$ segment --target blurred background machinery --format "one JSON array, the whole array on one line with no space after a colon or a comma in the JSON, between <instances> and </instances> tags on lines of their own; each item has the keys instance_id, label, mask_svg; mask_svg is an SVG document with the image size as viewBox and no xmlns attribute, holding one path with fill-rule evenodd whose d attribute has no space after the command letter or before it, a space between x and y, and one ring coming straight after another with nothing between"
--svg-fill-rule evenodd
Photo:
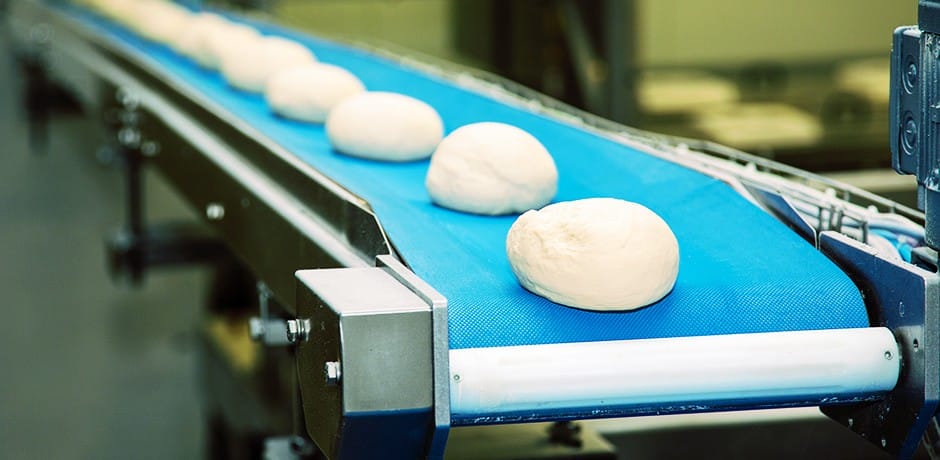
<instances>
[{"instance_id":1,"label":"blurred background machinery","mask_svg":"<svg viewBox=\"0 0 940 460\"><path fill-rule=\"evenodd\" d=\"M403 48L499 74L545 94L613 120L651 131L713 141L814 172L821 172L912 206L916 203L914 180L891 173L888 143L888 99L890 38L886 33L899 25L916 23L916 1L893 2L840 0L822 3L804 0L783 5L773 1L731 2L592 0L343 0L278 0L255 4L281 24L360 42Z\"/></svg>"}]
</instances>

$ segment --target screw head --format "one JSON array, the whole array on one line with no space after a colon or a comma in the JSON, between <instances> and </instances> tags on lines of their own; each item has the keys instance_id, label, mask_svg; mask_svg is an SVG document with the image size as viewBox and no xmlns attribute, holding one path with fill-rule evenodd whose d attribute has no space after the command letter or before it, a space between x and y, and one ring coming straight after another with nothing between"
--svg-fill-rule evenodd
<instances>
[{"instance_id":1,"label":"screw head","mask_svg":"<svg viewBox=\"0 0 940 460\"><path fill-rule=\"evenodd\" d=\"M209 220L216 221L221 220L225 215L225 209L223 205L219 203L209 203L206 207L206 215Z\"/></svg>"},{"instance_id":2,"label":"screw head","mask_svg":"<svg viewBox=\"0 0 940 460\"><path fill-rule=\"evenodd\" d=\"M129 148L134 148L138 146L140 142L140 133L137 129L125 127L119 130L117 134L118 141L121 146Z\"/></svg>"},{"instance_id":3,"label":"screw head","mask_svg":"<svg viewBox=\"0 0 940 460\"><path fill-rule=\"evenodd\" d=\"M901 135L901 146L905 154L909 155L913 155L918 142L918 129L917 124L912 117L908 117L904 123Z\"/></svg>"},{"instance_id":4,"label":"screw head","mask_svg":"<svg viewBox=\"0 0 940 460\"><path fill-rule=\"evenodd\" d=\"M324 364L324 373L326 384L330 386L334 386L338 385L341 378L341 369L339 361L329 361Z\"/></svg>"},{"instance_id":5,"label":"screw head","mask_svg":"<svg viewBox=\"0 0 940 460\"><path fill-rule=\"evenodd\" d=\"M915 87L916 87L918 76L918 70L916 62L909 62L907 66L903 75L903 80L902 80L905 91L909 94L913 93Z\"/></svg>"},{"instance_id":6,"label":"screw head","mask_svg":"<svg viewBox=\"0 0 940 460\"><path fill-rule=\"evenodd\" d=\"M149 140L142 143L140 148L141 152L144 156L151 157L156 155L160 150L160 145L155 141Z\"/></svg>"}]
</instances>

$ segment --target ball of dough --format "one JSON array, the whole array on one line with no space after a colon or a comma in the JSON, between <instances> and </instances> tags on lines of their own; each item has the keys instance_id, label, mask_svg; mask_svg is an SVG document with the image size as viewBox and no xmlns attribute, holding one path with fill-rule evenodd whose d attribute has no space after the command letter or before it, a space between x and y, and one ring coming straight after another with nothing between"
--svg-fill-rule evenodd
<instances>
[{"instance_id":1,"label":"ball of dough","mask_svg":"<svg viewBox=\"0 0 940 460\"><path fill-rule=\"evenodd\" d=\"M261 34L251 27L241 24L226 21L225 23L210 27L205 33L202 44L196 48L192 57L199 63L208 69L217 70L221 68L221 64L226 55L232 54L237 57L247 49L257 46L263 38Z\"/></svg>"},{"instance_id":2,"label":"ball of dough","mask_svg":"<svg viewBox=\"0 0 940 460\"><path fill-rule=\"evenodd\" d=\"M679 249L677 240L667 223L651 210L639 204L612 198L594 198L553 204L540 210L527 212L518 218L509 231L506 243L509 262L521 285L532 292L560 304L588 310L633 310L658 301L671 291L677 278L679 265Z\"/></svg>"},{"instance_id":3,"label":"ball of dough","mask_svg":"<svg viewBox=\"0 0 940 460\"><path fill-rule=\"evenodd\" d=\"M188 28L192 13L180 6L173 3L160 1L152 1L148 0L140 3L137 7L133 24L133 28L144 37L152 41L165 44L171 43Z\"/></svg>"},{"instance_id":4,"label":"ball of dough","mask_svg":"<svg viewBox=\"0 0 940 460\"><path fill-rule=\"evenodd\" d=\"M181 33L173 43L173 47L182 54L196 61L199 65L207 68L214 69L218 67L218 59L210 48L209 42L212 36L225 35L227 31L245 29L250 32L232 32L252 35L252 38L260 38L259 34L249 27L243 26L237 26L217 14L204 12L193 16L188 28ZM237 37L233 40L229 37L230 41L238 41Z\"/></svg>"},{"instance_id":5,"label":"ball of dough","mask_svg":"<svg viewBox=\"0 0 940 460\"><path fill-rule=\"evenodd\" d=\"M265 92L266 99L274 112L287 118L310 122L321 123L325 121L331 109L343 100L349 97L366 91L364 85L355 75L344 69L334 65L315 63L282 71L270 77Z\"/></svg>"},{"instance_id":6,"label":"ball of dough","mask_svg":"<svg viewBox=\"0 0 940 460\"><path fill-rule=\"evenodd\" d=\"M128 25L134 15L136 4L134 0L94 0L93 7L103 15L114 21L124 25Z\"/></svg>"},{"instance_id":7,"label":"ball of dough","mask_svg":"<svg viewBox=\"0 0 940 460\"><path fill-rule=\"evenodd\" d=\"M230 43L227 51L221 54L221 73L231 86L245 91L259 93L263 92L269 78L279 72L294 67L302 66L317 62L314 54L306 47L296 42L279 37L268 36L255 41L248 41L243 48L235 47Z\"/></svg>"},{"instance_id":8,"label":"ball of dough","mask_svg":"<svg viewBox=\"0 0 940 460\"><path fill-rule=\"evenodd\" d=\"M486 122L467 125L454 131L443 140L433 154L426 180L426 186L433 202L444 207L471 213L490 215L516 213L544 206L552 200L557 190L558 173L551 155L535 137L517 127L500 123Z\"/></svg>"},{"instance_id":9,"label":"ball of dough","mask_svg":"<svg viewBox=\"0 0 940 460\"><path fill-rule=\"evenodd\" d=\"M401 94L385 92L366 92L345 99L330 111L326 124L326 134L335 150L348 155L382 161L411 161L429 157L443 137L443 123L437 111L423 101Z\"/></svg>"}]
</instances>

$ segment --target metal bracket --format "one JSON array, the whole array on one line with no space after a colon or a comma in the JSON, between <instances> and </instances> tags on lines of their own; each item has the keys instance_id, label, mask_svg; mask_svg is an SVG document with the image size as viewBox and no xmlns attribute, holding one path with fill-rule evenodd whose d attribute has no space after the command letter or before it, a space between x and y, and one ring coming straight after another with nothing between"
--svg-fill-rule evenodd
<instances>
[{"instance_id":1,"label":"metal bracket","mask_svg":"<svg viewBox=\"0 0 940 460\"><path fill-rule=\"evenodd\" d=\"M27 116L30 145L33 152L43 154L48 150L48 124L53 111L58 110L77 112L80 107L73 95L53 81L48 71L49 49L54 36L52 26L41 22L28 27L23 48L16 54L17 61L22 72L25 87L22 92L22 100Z\"/></svg>"},{"instance_id":2,"label":"metal bracket","mask_svg":"<svg viewBox=\"0 0 940 460\"><path fill-rule=\"evenodd\" d=\"M894 33L891 61L890 125L892 164L897 173L915 175L918 185L918 205L925 213L925 238L928 245L934 248L940 248L940 175L940 36L935 29L928 31L915 26L897 28ZM924 12L940 15L940 11L933 2L921 1L921 22L930 24L932 19Z\"/></svg>"},{"instance_id":3,"label":"metal bracket","mask_svg":"<svg viewBox=\"0 0 940 460\"><path fill-rule=\"evenodd\" d=\"M143 118L138 97L131 91L122 87L113 94L117 107L113 111L112 127L115 131L115 140L124 171L126 200L126 224L106 241L110 273L117 278L123 278L134 284L141 282L147 269L156 267L216 263L231 260L231 254L225 244L205 227L195 223L170 222L147 226L144 219L143 172L144 159L158 154L161 148L157 142L142 138L140 128Z\"/></svg>"},{"instance_id":4,"label":"metal bracket","mask_svg":"<svg viewBox=\"0 0 940 460\"><path fill-rule=\"evenodd\" d=\"M379 267L303 270L296 272L298 288L297 300L298 316L309 321L312 328L311 340L298 343L296 358L307 432L321 450L330 458L441 458L449 425L449 388L446 358L446 300L396 260L386 256L378 262ZM443 364L439 358L441 352L445 357Z\"/></svg>"},{"instance_id":5,"label":"metal bracket","mask_svg":"<svg viewBox=\"0 0 940 460\"><path fill-rule=\"evenodd\" d=\"M878 256L875 250L839 233L829 231L820 233L819 249L836 262L858 285L866 301L871 327L889 327L896 338L903 361L901 374L895 389L879 402L850 405L822 406L824 413L884 450L901 458L911 458L937 409L940 398L940 309L940 279L938 275L905 263Z\"/></svg>"}]
</instances>

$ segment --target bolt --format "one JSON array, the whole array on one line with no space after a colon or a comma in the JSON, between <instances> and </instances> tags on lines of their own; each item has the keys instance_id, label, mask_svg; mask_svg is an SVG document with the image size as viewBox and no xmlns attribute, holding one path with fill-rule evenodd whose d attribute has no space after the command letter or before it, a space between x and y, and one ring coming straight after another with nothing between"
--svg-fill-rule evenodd
<instances>
[{"instance_id":1,"label":"bolt","mask_svg":"<svg viewBox=\"0 0 940 460\"><path fill-rule=\"evenodd\" d=\"M48 43L51 39L53 35L52 29L49 25L44 23L39 24L35 25L29 29L29 36L32 41L37 44L44 44Z\"/></svg>"},{"instance_id":2,"label":"bolt","mask_svg":"<svg viewBox=\"0 0 940 460\"><path fill-rule=\"evenodd\" d=\"M135 147L139 144L140 140L140 132L135 129L131 128L122 128L118 133L118 141L122 146L131 148Z\"/></svg>"},{"instance_id":3,"label":"bolt","mask_svg":"<svg viewBox=\"0 0 940 460\"><path fill-rule=\"evenodd\" d=\"M160 146L158 142L152 141L144 141L141 146L141 153L145 156L151 157L156 155L160 150Z\"/></svg>"},{"instance_id":4,"label":"bolt","mask_svg":"<svg viewBox=\"0 0 940 460\"><path fill-rule=\"evenodd\" d=\"M341 369L339 361L329 361L324 364L324 372L326 384L330 386L334 386L338 385L341 377Z\"/></svg>"},{"instance_id":5,"label":"bolt","mask_svg":"<svg viewBox=\"0 0 940 460\"><path fill-rule=\"evenodd\" d=\"M917 124L913 118L908 118L904 125L904 128L902 134L902 147L905 153L912 156L917 145L918 139Z\"/></svg>"},{"instance_id":6,"label":"bolt","mask_svg":"<svg viewBox=\"0 0 940 460\"><path fill-rule=\"evenodd\" d=\"M223 205L219 203L209 203L206 207L206 215L209 220L217 221L223 219L225 214L225 209Z\"/></svg>"},{"instance_id":7,"label":"bolt","mask_svg":"<svg viewBox=\"0 0 940 460\"><path fill-rule=\"evenodd\" d=\"M262 319L257 317L251 317L249 320L249 332L250 336L253 341L259 341L263 339L265 330L264 323Z\"/></svg>"},{"instance_id":8,"label":"bolt","mask_svg":"<svg viewBox=\"0 0 940 460\"><path fill-rule=\"evenodd\" d=\"M287 340L291 343L295 343L305 341L309 338L310 322L307 318L303 320L297 319L292 319L286 321L287 333Z\"/></svg>"},{"instance_id":9,"label":"bolt","mask_svg":"<svg viewBox=\"0 0 940 460\"><path fill-rule=\"evenodd\" d=\"M917 66L914 62L910 62L907 67L904 75L903 82L905 90L909 93L912 93L916 85L918 76L918 71Z\"/></svg>"},{"instance_id":10,"label":"bolt","mask_svg":"<svg viewBox=\"0 0 940 460\"><path fill-rule=\"evenodd\" d=\"M884 358L887 360L892 360L893 358L893 354L890 352L892 351L885 351L884 354Z\"/></svg>"},{"instance_id":11,"label":"bolt","mask_svg":"<svg viewBox=\"0 0 940 460\"><path fill-rule=\"evenodd\" d=\"M116 98L119 103L127 109L132 110L136 109L139 105L140 102L138 97L132 91L125 87L120 87L116 92Z\"/></svg>"}]
</instances>

